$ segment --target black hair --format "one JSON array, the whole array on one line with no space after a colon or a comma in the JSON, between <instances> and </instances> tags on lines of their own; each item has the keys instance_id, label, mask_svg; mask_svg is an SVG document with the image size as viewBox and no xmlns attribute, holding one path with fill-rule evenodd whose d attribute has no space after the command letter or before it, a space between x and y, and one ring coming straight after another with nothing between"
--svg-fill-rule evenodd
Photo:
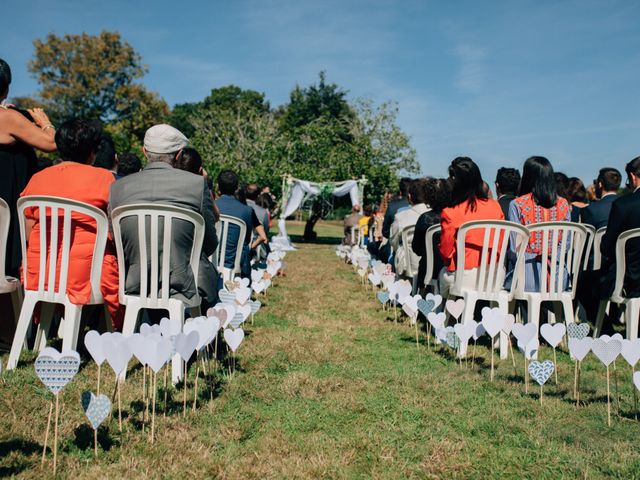
<instances>
[{"instance_id":1,"label":"black hair","mask_svg":"<svg viewBox=\"0 0 640 480\"><path fill-rule=\"evenodd\" d=\"M588 200L586 189L584 183L580 179L576 177L569 178L569 186L567 190L568 198L569 202L587 202Z\"/></svg>"},{"instance_id":2,"label":"black hair","mask_svg":"<svg viewBox=\"0 0 640 480\"><path fill-rule=\"evenodd\" d=\"M426 202L426 188L427 180L428 179L424 178L412 180L412 181L409 187L409 193L411 197L411 200L414 205Z\"/></svg>"},{"instance_id":3,"label":"black hair","mask_svg":"<svg viewBox=\"0 0 640 480\"><path fill-rule=\"evenodd\" d=\"M430 178L427 180L426 191L426 201L430 207L434 212L439 213L450 204L451 198L450 183L445 178Z\"/></svg>"},{"instance_id":4,"label":"black hair","mask_svg":"<svg viewBox=\"0 0 640 480\"><path fill-rule=\"evenodd\" d=\"M271 210L274 204L273 199L269 193L265 192L262 192L258 197L256 201L256 204L268 210Z\"/></svg>"},{"instance_id":5,"label":"black hair","mask_svg":"<svg viewBox=\"0 0 640 480\"><path fill-rule=\"evenodd\" d=\"M556 189L557 195L562 197L568 200L569 177L565 174L561 172L555 172L554 178L556 185Z\"/></svg>"},{"instance_id":6,"label":"black hair","mask_svg":"<svg viewBox=\"0 0 640 480\"><path fill-rule=\"evenodd\" d=\"M518 194L520 196L530 193L532 193L535 203L545 208L552 208L556 203L558 194L556 184L556 177L554 174L553 168L549 160L544 157L538 156L534 156L527 159L523 166L523 171Z\"/></svg>"},{"instance_id":7,"label":"black hair","mask_svg":"<svg viewBox=\"0 0 640 480\"><path fill-rule=\"evenodd\" d=\"M0 58L0 97L4 97L8 94L9 86L12 80L12 76L10 67L7 62Z\"/></svg>"},{"instance_id":8,"label":"black hair","mask_svg":"<svg viewBox=\"0 0 640 480\"><path fill-rule=\"evenodd\" d=\"M246 185L245 190L245 195L247 199L251 200L256 201L258 197L260 194L260 189L257 184L253 183L254 184L250 184Z\"/></svg>"},{"instance_id":9,"label":"black hair","mask_svg":"<svg viewBox=\"0 0 640 480\"><path fill-rule=\"evenodd\" d=\"M633 159L629 162L627 164L625 167L625 172L628 174L632 173L637 176L640 176L640 156Z\"/></svg>"},{"instance_id":10,"label":"black hair","mask_svg":"<svg viewBox=\"0 0 640 480\"><path fill-rule=\"evenodd\" d=\"M616 191L620 188L622 177L621 173L617 169L609 167L604 168L600 169L597 180L602 183L603 191Z\"/></svg>"},{"instance_id":11,"label":"black hair","mask_svg":"<svg viewBox=\"0 0 640 480\"><path fill-rule=\"evenodd\" d=\"M86 164L92 154L96 152L101 138L101 126L99 122L76 118L65 121L57 130L55 136L55 141L58 152L62 160L73 161Z\"/></svg>"},{"instance_id":12,"label":"black hair","mask_svg":"<svg viewBox=\"0 0 640 480\"><path fill-rule=\"evenodd\" d=\"M409 187L412 181L412 179L407 177L404 177L400 179L399 186L399 191L401 196L406 197L407 194L409 190Z\"/></svg>"},{"instance_id":13,"label":"black hair","mask_svg":"<svg viewBox=\"0 0 640 480\"><path fill-rule=\"evenodd\" d=\"M363 215L367 217L369 217L373 214L374 208L374 206L370 204L368 204L363 207Z\"/></svg>"},{"instance_id":14,"label":"black hair","mask_svg":"<svg viewBox=\"0 0 640 480\"><path fill-rule=\"evenodd\" d=\"M123 177L140 171L142 167L142 163L140 158L136 154L128 152L118 156L118 160L117 175Z\"/></svg>"},{"instance_id":15,"label":"black hair","mask_svg":"<svg viewBox=\"0 0 640 480\"><path fill-rule=\"evenodd\" d=\"M239 185L234 194L236 199L242 203L246 205L247 204L246 199L247 201L246 194L246 185L242 184L243 185Z\"/></svg>"},{"instance_id":16,"label":"black hair","mask_svg":"<svg viewBox=\"0 0 640 480\"><path fill-rule=\"evenodd\" d=\"M185 147L182 151L181 155L176 159L174 167L195 174L200 174L200 171L203 165L202 159L199 153L196 149L189 147Z\"/></svg>"},{"instance_id":17,"label":"black hair","mask_svg":"<svg viewBox=\"0 0 640 480\"><path fill-rule=\"evenodd\" d=\"M98 147L97 147L95 160L93 165L97 167L103 168L108 170L112 170L116 163L116 151L114 142L111 136L107 134L102 134Z\"/></svg>"},{"instance_id":18,"label":"black hair","mask_svg":"<svg viewBox=\"0 0 640 480\"><path fill-rule=\"evenodd\" d=\"M514 168L501 167L497 172L495 183L497 184L499 189L499 193L504 194L510 194L515 195L518 189L519 184L521 178L518 169Z\"/></svg>"},{"instance_id":19,"label":"black hair","mask_svg":"<svg viewBox=\"0 0 640 480\"><path fill-rule=\"evenodd\" d=\"M238 187L238 177L236 173L230 170L224 170L219 173L217 180L218 188L221 195L234 195Z\"/></svg>"},{"instance_id":20,"label":"black hair","mask_svg":"<svg viewBox=\"0 0 640 480\"><path fill-rule=\"evenodd\" d=\"M488 200L488 195L484 187L484 183L479 168L471 158L467 157L457 157L452 162L449 168L449 178L451 186L451 204L454 206L466 201L469 203L468 207L471 211L475 211L477 199Z\"/></svg>"}]
</instances>

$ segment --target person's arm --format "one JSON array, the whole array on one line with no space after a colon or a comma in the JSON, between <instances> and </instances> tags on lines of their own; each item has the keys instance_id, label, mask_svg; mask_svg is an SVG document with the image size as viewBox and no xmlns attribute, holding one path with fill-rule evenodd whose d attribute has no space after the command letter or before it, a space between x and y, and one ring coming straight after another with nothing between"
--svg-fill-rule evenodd
<instances>
[{"instance_id":1,"label":"person's arm","mask_svg":"<svg viewBox=\"0 0 640 480\"><path fill-rule=\"evenodd\" d=\"M214 209L212 197L206 181L203 177L203 188L201 209L199 213L203 216L205 232L204 231L203 251L207 257L214 253L218 245L218 240L215 225Z\"/></svg>"},{"instance_id":2,"label":"person's arm","mask_svg":"<svg viewBox=\"0 0 640 480\"><path fill-rule=\"evenodd\" d=\"M42 109L34 109L28 110L35 122L31 122L20 113L14 110L7 110L5 115L7 120L8 132L13 138L33 147L45 152L51 152L56 151L55 136L55 131L47 116Z\"/></svg>"},{"instance_id":3,"label":"person's arm","mask_svg":"<svg viewBox=\"0 0 640 480\"><path fill-rule=\"evenodd\" d=\"M452 261L455 249L455 241L456 229L449 215L448 209L445 209L441 215L441 231L439 249L444 265L448 268Z\"/></svg>"},{"instance_id":4,"label":"person's arm","mask_svg":"<svg viewBox=\"0 0 640 480\"><path fill-rule=\"evenodd\" d=\"M390 205L385 213L382 228L382 236L385 238L390 238L390 229L395 217L395 210L394 212Z\"/></svg>"},{"instance_id":5,"label":"person's arm","mask_svg":"<svg viewBox=\"0 0 640 480\"><path fill-rule=\"evenodd\" d=\"M265 232L264 227L260 225L254 228L257 234L257 237L254 241L250 246L252 250L254 250L261 244L268 244L268 239Z\"/></svg>"},{"instance_id":6,"label":"person's arm","mask_svg":"<svg viewBox=\"0 0 640 480\"><path fill-rule=\"evenodd\" d=\"M427 229L427 214L422 214L419 218L417 222L415 228L411 246L413 251L417 256L422 257L426 255L426 244L425 237Z\"/></svg>"},{"instance_id":7,"label":"person's arm","mask_svg":"<svg viewBox=\"0 0 640 480\"><path fill-rule=\"evenodd\" d=\"M602 239L600 249L603 256L611 259L615 259L615 247L618 237L622 233L625 216L623 210L620 206L619 201L615 201L612 205L607 225L607 229Z\"/></svg>"}]
</instances>

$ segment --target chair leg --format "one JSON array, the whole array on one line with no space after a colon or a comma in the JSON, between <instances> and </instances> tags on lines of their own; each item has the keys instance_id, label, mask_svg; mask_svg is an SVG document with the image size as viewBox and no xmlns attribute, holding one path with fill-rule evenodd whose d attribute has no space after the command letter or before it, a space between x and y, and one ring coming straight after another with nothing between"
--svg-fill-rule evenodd
<instances>
[{"instance_id":1,"label":"chair leg","mask_svg":"<svg viewBox=\"0 0 640 480\"><path fill-rule=\"evenodd\" d=\"M36 334L36 338L34 344L34 348L41 352L47 345L47 341L50 337L50 333L53 316L55 312L56 304L43 302L41 305L40 320Z\"/></svg>"},{"instance_id":2,"label":"chair leg","mask_svg":"<svg viewBox=\"0 0 640 480\"><path fill-rule=\"evenodd\" d=\"M20 314L23 302L23 297L22 290L20 285L18 285L15 291L11 292L10 297L11 297L12 307L14 314L15 327L17 328L19 321ZM29 328L25 335L23 348L27 350L28 346L27 340L31 329L31 322L29 322Z\"/></svg>"},{"instance_id":3,"label":"chair leg","mask_svg":"<svg viewBox=\"0 0 640 480\"><path fill-rule=\"evenodd\" d=\"M500 359L508 359L508 339L506 333L502 330L499 335L500 335L499 343L500 353ZM499 304L500 311L506 314L509 313L509 302L505 299L503 300L499 300L498 304Z\"/></svg>"},{"instance_id":4,"label":"chair leg","mask_svg":"<svg viewBox=\"0 0 640 480\"><path fill-rule=\"evenodd\" d=\"M82 310L82 306L73 304L68 301L65 305L65 319L63 341L62 346L62 350L76 350L80 326Z\"/></svg>"},{"instance_id":5,"label":"chair leg","mask_svg":"<svg viewBox=\"0 0 640 480\"><path fill-rule=\"evenodd\" d=\"M20 355L32 318L33 311L37 303L36 297L27 296L24 300L20 313L18 322L13 340L7 365L7 370L11 370L15 368L19 360Z\"/></svg>"},{"instance_id":6,"label":"chair leg","mask_svg":"<svg viewBox=\"0 0 640 480\"><path fill-rule=\"evenodd\" d=\"M565 327L574 322L575 318L574 317L574 312L573 303L571 299L563 299L562 304L564 313ZM565 337L568 338L568 336Z\"/></svg>"},{"instance_id":7,"label":"chair leg","mask_svg":"<svg viewBox=\"0 0 640 480\"><path fill-rule=\"evenodd\" d=\"M464 310L462 316L462 323L467 324L474 319L474 312L477 299L476 295L469 295L464 297L465 303ZM468 345L460 345L459 352L459 356L463 359L466 355Z\"/></svg>"},{"instance_id":8,"label":"chair leg","mask_svg":"<svg viewBox=\"0 0 640 480\"><path fill-rule=\"evenodd\" d=\"M178 383L182 377L183 363L180 355L176 354L172 358L172 381L174 385ZM173 319L177 318L181 320L182 323L184 323L185 310L185 305L181 302L176 302L169 305L169 318Z\"/></svg>"},{"instance_id":9,"label":"chair leg","mask_svg":"<svg viewBox=\"0 0 640 480\"><path fill-rule=\"evenodd\" d=\"M527 299L528 307L528 323L533 322L536 326L536 338L540 337L539 336L540 308L541 302L534 298ZM533 360L537 359L537 351L532 357Z\"/></svg>"},{"instance_id":10,"label":"chair leg","mask_svg":"<svg viewBox=\"0 0 640 480\"><path fill-rule=\"evenodd\" d=\"M125 311L125 315L123 323L122 333L124 337L128 337L134 334L140 310L139 304L135 300L130 300L126 307ZM119 382L124 382L126 379L126 369L125 367L118 377Z\"/></svg>"},{"instance_id":11,"label":"chair leg","mask_svg":"<svg viewBox=\"0 0 640 480\"><path fill-rule=\"evenodd\" d=\"M105 303L103 308L104 314L104 323L103 327L105 332L113 332L113 325L112 321L111 316L107 307Z\"/></svg>"},{"instance_id":12,"label":"chair leg","mask_svg":"<svg viewBox=\"0 0 640 480\"><path fill-rule=\"evenodd\" d=\"M609 302L606 300L601 300L599 304L595 325L593 332L593 339L598 338L602 329L603 323L606 310Z\"/></svg>"},{"instance_id":13,"label":"chair leg","mask_svg":"<svg viewBox=\"0 0 640 480\"><path fill-rule=\"evenodd\" d=\"M634 299L630 299L627 303L626 313L625 317L626 323L626 338L630 340L635 340L638 336L638 324L639 320L638 318L640 311L640 299Z\"/></svg>"}]
</instances>

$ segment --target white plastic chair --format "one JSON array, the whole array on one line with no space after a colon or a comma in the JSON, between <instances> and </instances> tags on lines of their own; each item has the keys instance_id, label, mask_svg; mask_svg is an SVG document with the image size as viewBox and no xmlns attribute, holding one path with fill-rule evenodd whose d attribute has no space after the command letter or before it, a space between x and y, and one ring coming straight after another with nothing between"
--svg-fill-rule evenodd
<instances>
[{"instance_id":1,"label":"white plastic chair","mask_svg":"<svg viewBox=\"0 0 640 480\"><path fill-rule=\"evenodd\" d=\"M104 254L108 231L108 222L106 214L94 206L73 200L48 196L31 196L19 199L17 204L21 238L23 269L27 271L27 239L25 227L25 208L35 208L39 219L40 245L38 284L29 284L25 275L25 295L9 358L8 369L13 369L17 364L28 331L35 306L39 302L64 305L63 350L76 350L83 305L72 304L66 293L70 251L74 225L77 220L72 220L72 216L88 217L96 224L96 239L93 252L90 277L91 295L87 305L104 304L100 288L100 281ZM51 320L51 306L42 312L35 345L41 349L45 348ZM58 237L60 230L62 234L61 251L58 258ZM60 264L60 272L56 279L57 264Z\"/></svg>"},{"instance_id":2,"label":"white plastic chair","mask_svg":"<svg viewBox=\"0 0 640 480\"><path fill-rule=\"evenodd\" d=\"M16 326L17 326L23 301L22 288L19 279L6 275L5 270L6 252L11 216L10 208L6 202L0 198L0 269L2 270L0 276L0 294L10 294L12 303Z\"/></svg>"},{"instance_id":3,"label":"white plastic chair","mask_svg":"<svg viewBox=\"0 0 640 480\"><path fill-rule=\"evenodd\" d=\"M598 271L601 267L602 259L600 248L603 236L606 232L607 228L606 226L597 230L594 237L593 250L593 269Z\"/></svg>"},{"instance_id":4,"label":"white plastic chair","mask_svg":"<svg viewBox=\"0 0 640 480\"><path fill-rule=\"evenodd\" d=\"M351 245L360 245L362 235L361 230L359 226L353 226L355 227L351 227L350 231L351 241Z\"/></svg>"},{"instance_id":5,"label":"white plastic chair","mask_svg":"<svg viewBox=\"0 0 640 480\"><path fill-rule=\"evenodd\" d=\"M244 221L236 217L225 215L220 215L220 218L216 225L217 236L219 240L218 248L216 254L217 258L216 262L218 271L224 281L230 281L241 274L241 262L242 252L247 231L247 227ZM224 266L225 262L227 245L229 230L231 225L236 225L239 229L239 233L237 247L234 258L234 264L233 268L228 268Z\"/></svg>"},{"instance_id":6,"label":"white plastic chair","mask_svg":"<svg viewBox=\"0 0 640 480\"><path fill-rule=\"evenodd\" d=\"M184 324L185 309L190 308L195 316L200 315L200 299L197 286L200 256L204 237L204 219L197 213L180 207L156 204L133 204L115 208L111 214L119 268L119 302L126 307L123 329L123 336L131 336L135 330L140 309L160 309L167 310L171 319L178 319ZM187 222L193 225L193 240L189 260L194 279L196 294L190 299L186 300L170 297L171 246L172 233L175 220ZM126 275L126 263L121 226L122 220L133 217L137 220L138 246L140 267L140 287L138 295L125 293ZM183 363L177 353L172 359L172 381L176 383L181 379ZM147 222L149 230L150 245L146 245L147 237ZM158 248L162 237L162 251ZM127 370L122 375L123 380Z\"/></svg>"},{"instance_id":7,"label":"white plastic chair","mask_svg":"<svg viewBox=\"0 0 640 480\"><path fill-rule=\"evenodd\" d=\"M478 220L464 223L459 229L457 235L457 254L455 280L450 289L449 296L462 297L465 301L464 311L462 315L462 322L467 323L473 319L476 302L482 300L497 303L501 311L507 314L509 310L509 303L514 297L518 278L513 279L510 290L505 290L504 285L506 273L505 264L510 237L515 236L516 254L516 262L514 272L518 272L524 260L524 254L529 236L528 230L520 224L498 220L494 221ZM473 273L465 272L465 254L466 236L468 232L479 229L484 230L484 237L479 266ZM501 331L500 336L500 358L506 358L508 353L507 346L507 336ZM466 353L466 349L462 347L460 352L461 356Z\"/></svg>"},{"instance_id":8,"label":"white plastic chair","mask_svg":"<svg viewBox=\"0 0 640 480\"><path fill-rule=\"evenodd\" d=\"M528 313L528 322L534 322L539 327L541 303L547 301L561 303L564 315L565 323L572 323L574 319L574 310L573 306L578 278L583 264L582 255L587 237L587 230L583 225L570 222L544 222L527 226L531 234L538 232L542 234L542 247L540 267L540 291L525 291L524 272L525 264L521 263L521 270L518 274L520 278L514 299L527 301ZM568 286L565 291L565 280L568 276ZM556 308L556 315L559 316L560 310Z\"/></svg>"},{"instance_id":9,"label":"white plastic chair","mask_svg":"<svg viewBox=\"0 0 640 480\"><path fill-rule=\"evenodd\" d=\"M426 270L424 280L423 282L425 286L433 289L434 293L438 293L438 283L437 278L433 278L435 258L434 241L434 236L441 233L441 225L437 224L428 228L425 235L426 259Z\"/></svg>"},{"instance_id":10,"label":"white plastic chair","mask_svg":"<svg viewBox=\"0 0 640 480\"><path fill-rule=\"evenodd\" d=\"M638 319L640 312L640 298L628 298L623 296L624 281L626 270L626 247L629 240L640 238L640 228L635 228L624 232L620 234L616 242L615 252L616 272L614 289L609 299L600 301L594 332L594 338L599 337L603 322L606 308L609 302L620 304L625 306L624 313L624 318L626 325L626 336L629 340L638 338Z\"/></svg>"},{"instance_id":11,"label":"white plastic chair","mask_svg":"<svg viewBox=\"0 0 640 480\"><path fill-rule=\"evenodd\" d=\"M581 225L585 228L587 236L586 235L585 246L583 250L583 270L589 270L589 261L594 245L595 238L596 232L595 228L591 225L582 223Z\"/></svg>"}]
</instances>

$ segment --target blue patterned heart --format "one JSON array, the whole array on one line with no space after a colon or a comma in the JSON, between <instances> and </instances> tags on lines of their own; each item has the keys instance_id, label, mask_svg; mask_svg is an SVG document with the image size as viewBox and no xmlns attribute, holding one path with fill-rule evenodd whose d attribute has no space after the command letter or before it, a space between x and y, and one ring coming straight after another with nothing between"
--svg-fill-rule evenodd
<instances>
[{"instance_id":1,"label":"blue patterned heart","mask_svg":"<svg viewBox=\"0 0 640 480\"><path fill-rule=\"evenodd\" d=\"M455 332L451 331L448 331L446 337L446 342L448 346L455 349L459 347L460 345L460 340L458 336Z\"/></svg>"},{"instance_id":2,"label":"blue patterned heart","mask_svg":"<svg viewBox=\"0 0 640 480\"><path fill-rule=\"evenodd\" d=\"M529 365L528 370L531 377L534 380L540 385L544 385L553 373L555 367L553 362L550 360L545 360L544 362L532 361Z\"/></svg>"},{"instance_id":3,"label":"blue patterned heart","mask_svg":"<svg viewBox=\"0 0 640 480\"><path fill-rule=\"evenodd\" d=\"M93 393L94 392L86 391L82 393L81 400L82 406L88 419L91 424L93 429L96 430L105 419L109 416L111 409L111 403L109 399L106 395L102 394L96 397Z\"/></svg>"},{"instance_id":4,"label":"blue patterned heart","mask_svg":"<svg viewBox=\"0 0 640 480\"><path fill-rule=\"evenodd\" d=\"M575 338L579 340L584 338L588 335L590 328L589 324L585 323L579 324L571 322L573 323L568 323L566 330L567 330L567 334L569 338Z\"/></svg>"},{"instance_id":5,"label":"blue patterned heart","mask_svg":"<svg viewBox=\"0 0 640 480\"><path fill-rule=\"evenodd\" d=\"M389 300L390 297L388 292L384 291L386 292L379 292L377 293L377 297L381 304L386 304Z\"/></svg>"},{"instance_id":6,"label":"blue patterned heart","mask_svg":"<svg viewBox=\"0 0 640 480\"><path fill-rule=\"evenodd\" d=\"M58 394L64 387L77 374L80 364L80 358L77 352L73 351L67 351L60 353L53 348L49 347L43 350L36 360L34 366L37 375L46 387L54 394Z\"/></svg>"},{"instance_id":7,"label":"blue patterned heart","mask_svg":"<svg viewBox=\"0 0 640 480\"><path fill-rule=\"evenodd\" d=\"M229 325L235 329L236 329L241 325L243 324L245 320L243 314L239 312L236 312L233 318L229 321Z\"/></svg>"},{"instance_id":8,"label":"blue patterned heart","mask_svg":"<svg viewBox=\"0 0 640 480\"><path fill-rule=\"evenodd\" d=\"M435 307L435 303L432 299L427 300L423 299L419 299L417 303L418 310L426 317Z\"/></svg>"}]
</instances>

